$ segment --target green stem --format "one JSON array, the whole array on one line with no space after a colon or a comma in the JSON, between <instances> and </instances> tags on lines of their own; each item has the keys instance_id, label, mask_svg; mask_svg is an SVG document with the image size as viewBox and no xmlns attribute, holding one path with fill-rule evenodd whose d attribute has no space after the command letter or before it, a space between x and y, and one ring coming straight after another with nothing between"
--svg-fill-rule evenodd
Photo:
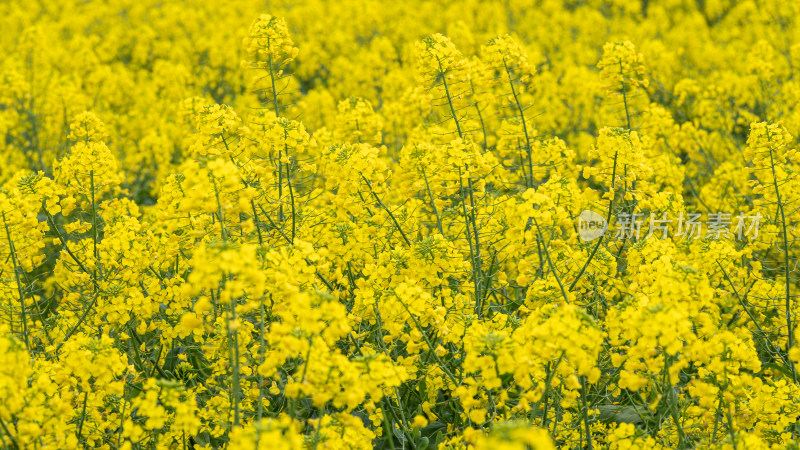
<instances>
[{"instance_id":1,"label":"green stem","mask_svg":"<svg viewBox=\"0 0 800 450\"><path fill-rule=\"evenodd\" d=\"M553 273L560 288L563 297L566 303L569 303L569 299L567 293L559 276L554 265L550 256L549 252L544 244L544 240L537 222L535 218L532 215L531 217L536 227L538 239L542 242L542 246L545 254L546 259L550 268Z\"/></svg>"},{"instance_id":2,"label":"green stem","mask_svg":"<svg viewBox=\"0 0 800 450\"><path fill-rule=\"evenodd\" d=\"M96 261L96 268L102 278L102 271L99 252L97 247L99 238L98 234L97 223L97 218L95 194L94 172L92 169L90 172L91 203L92 213L92 221L93 243L93 249Z\"/></svg>"},{"instance_id":3,"label":"green stem","mask_svg":"<svg viewBox=\"0 0 800 450\"><path fill-rule=\"evenodd\" d=\"M56 347L55 351L56 355L60 349L77 330L84 321L88 315L89 311L91 311L95 304L99 295L99 291L96 291L93 296L90 302L84 310L81 316L78 321L70 330L66 335L62 342Z\"/></svg>"},{"instance_id":4,"label":"green stem","mask_svg":"<svg viewBox=\"0 0 800 450\"><path fill-rule=\"evenodd\" d=\"M434 197L427 178L424 168L420 168L431 202L431 206L437 221L437 227L441 235L444 236L444 233L441 219L440 214L436 206Z\"/></svg>"},{"instance_id":5,"label":"green stem","mask_svg":"<svg viewBox=\"0 0 800 450\"><path fill-rule=\"evenodd\" d=\"M84 398L81 416L78 427L76 433L77 439L80 443L82 433L82 429L85 421L86 413L88 398L88 389L84 394Z\"/></svg>"},{"instance_id":6,"label":"green stem","mask_svg":"<svg viewBox=\"0 0 800 450\"><path fill-rule=\"evenodd\" d=\"M475 308L477 316L481 318L482 312L482 285L481 281L483 277L482 274L482 260L480 248L479 230L478 230L476 218L476 210L473 191L473 187L472 178L467 178L470 204L470 219L473 230L473 236L475 243L475 258L473 264L476 290L475 294L476 302Z\"/></svg>"},{"instance_id":7,"label":"green stem","mask_svg":"<svg viewBox=\"0 0 800 450\"><path fill-rule=\"evenodd\" d=\"M448 84L446 74L442 67L441 62L437 56L437 62L439 66L439 72L441 76L446 95L451 113L457 129L457 132L460 138L464 138L462 131L453 103Z\"/></svg>"},{"instance_id":8,"label":"green stem","mask_svg":"<svg viewBox=\"0 0 800 450\"><path fill-rule=\"evenodd\" d=\"M533 174L532 151L526 120L524 115L524 111L519 100L519 97L514 86L514 81L512 77L511 72L506 63L505 56L502 56L503 63L508 79L514 100L519 113L519 116L522 123L526 142L527 159L528 169L528 177L526 177L526 184L528 188L533 188Z\"/></svg>"},{"instance_id":9,"label":"green stem","mask_svg":"<svg viewBox=\"0 0 800 450\"><path fill-rule=\"evenodd\" d=\"M232 394L234 406L234 426L238 426L240 422L240 385L238 335L238 330L232 330L230 325L236 323L236 301L232 299L230 309L230 318L228 330L231 348L232 376Z\"/></svg>"},{"instance_id":10,"label":"green stem","mask_svg":"<svg viewBox=\"0 0 800 450\"><path fill-rule=\"evenodd\" d=\"M584 376L580 376L581 390L581 395L583 406L581 410L585 429L586 442L587 442L586 448L589 450L592 450L592 437L588 417L588 405L586 389L586 380Z\"/></svg>"},{"instance_id":11,"label":"green stem","mask_svg":"<svg viewBox=\"0 0 800 450\"><path fill-rule=\"evenodd\" d=\"M405 233L401 228L399 223L393 214L383 202L375 192L372 187L371 183L363 174L359 173L367 185L372 195L382 208L387 212L406 244L410 247L411 243Z\"/></svg>"},{"instance_id":12,"label":"green stem","mask_svg":"<svg viewBox=\"0 0 800 450\"><path fill-rule=\"evenodd\" d=\"M6 232L14 268L15 277L18 290L19 299L21 306L21 310L23 326L23 333L26 350L30 353L30 347L28 333L27 318L27 314L24 295L19 275L20 269L16 259L16 251L10 234L10 230L6 218L5 213L3 210L2 215Z\"/></svg>"},{"instance_id":13,"label":"green stem","mask_svg":"<svg viewBox=\"0 0 800 450\"><path fill-rule=\"evenodd\" d=\"M777 178L772 146L769 147L770 162L773 179L773 183L777 201L778 208L781 219L783 241L784 259L785 297L785 318L787 326L787 338L786 351L788 354L794 343L790 290L791 282L790 277L789 254L788 236L787 232L786 221L783 204L777 182ZM792 375L793 381L797 383L797 376L793 360L789 360L789 365ZM768 131L768 138L771 138Z\"/></svg>"},{"instance_id":14,"label":"green stem","mask_svg":"<svg viewBox=\"0 0 800 450\"><path fill-rule=\"evenodd\" d=\"M295 201L293 191L292 183L290 175L290 164L286 164L286 171L287 183L289 191L291 204L291 220L292 224L291 235L291 243L293 244L295 238L296 230L296 220Z\"/></svg>"}]
</instances>

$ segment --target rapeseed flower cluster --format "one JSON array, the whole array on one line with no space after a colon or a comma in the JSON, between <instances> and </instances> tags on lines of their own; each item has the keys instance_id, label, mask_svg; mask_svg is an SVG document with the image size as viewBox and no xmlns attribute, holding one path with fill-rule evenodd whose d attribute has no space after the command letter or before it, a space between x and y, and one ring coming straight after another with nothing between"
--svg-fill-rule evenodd
<instances>
[{"instance_id":1,"label":"rapeseed flower cluster","mask_svg":"<svg viewBox=\"0 0 800 450\"><path fill-rule=\"evenodd\" d=\"M182 1L0 2L0 370L0 448L133 449L157 448L310 449L795 448L800 431L798 232L800 101L798 2L654 0L388 2L384 1Z\"/></svg>"}]
</instances>

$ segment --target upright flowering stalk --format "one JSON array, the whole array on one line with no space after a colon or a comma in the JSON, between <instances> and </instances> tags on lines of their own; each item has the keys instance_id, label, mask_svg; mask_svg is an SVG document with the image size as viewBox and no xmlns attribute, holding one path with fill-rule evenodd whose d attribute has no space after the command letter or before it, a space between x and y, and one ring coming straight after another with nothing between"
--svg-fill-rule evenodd
<instances>
[{"instance_id":1,"label":"upright flowering stalk","mask_svg":"<svg viewBox=\"0 0 800 450\"><path fill-rule=\"evenodd\" d=\"M45 306L30 294L35 288L34 284L27 275L45 260L46 252L45 234L48 225L39 221L37 216L44 203L52 210L60 209L58 202L58 188L50 179L45 177L39 172L18 176L3 185L0 194L0 254L3 262L0 270L7 275L0 282L0 310L3 319L9 326L11 333L18 333L28 350L36 346L36 334L43 343L45 336L51 343L46 326L42 327L44 336L40 335L39 330L34 330L36 319L43 321L42 310Z\"/></svg>"},{"instance_id":2,"label":"upright flowering stalk","mask_svg":"<svg viewBox=\"0 0 800 450\"><path fill-rule=\"evenodd\" d=\"M422 84L433 91L434 99L434 106L442 106L445 110L442 115L453 122L454 130L459 138L464 138L472 131L467 128L469 102L468 95L471 90L469 85L468 62L449 38L440 34L433 34L418 42L415 47L417 60L417 76Z\"/></svg>"},{"instance_id":3,"label":"upright flowering stalk","mask_svg":"<svg viewBox=\"0 0 800 450\"><path fill-rule=\"evenodd\" d=\"M288 75L284 72L287 64L296 58L299 50L294 44L289 34L287 25L284 19L268 15L262 15L251 25L248 36L244 40L244 46L251 59L242 64L247 67L267 72L269 82L266 87L256 89L262 89L271 102L276 116L280 116L279 96L288 85Z\"/></svg>"},{"instance_id":4,"label":"upright flowering stalk","mask_svg":"<svg viewBox=\"0 0 800 450\"><path fill-rule=\"evenodd\" d=\"M510 92L505 106L512 111L510 117L504 120L504 128L511 139L506 138L505 142L518 142L522 145L515 146L525 154L525 163L522 168L524 183L527 188L533 187L534 177L533 146L532 142L535 136L535 131L529 119L524 115L527 107L523 105L523 98L533 78L536 69L529 64L527 53L523 47L512 37L508 35L492 38L482 49L483 58L499 76L498 84L507 85Z\"/></svg>"},{"instance_id":5,"label":"upright flowering stalk","mask_svg":"<svg viewBox=\"0 0 800 450\"><path fill-rule=\"evenodd\" d=\"M103 223L99 213L100 201L113 194L119 193L119 186L123 180L116 159L103 140L105 136L105 126L93 113L85 112L78 115L70 125L71 133L69 137L75 143L71 146L69 154L54 164L55 181L67 196L64 203L71 204L88 205L90 209L90 223L79 222L76 226L79 233L91 230L91 240L92 256L81 261L69 249L61 234L57 232L66 250L83 273L92 277L95 293L100 289L97 280L104 277L99 245ZM45 208L51 228L58 231L53 216L56 212L64 212L59 209ZM64 227L68 232L72 227Z\"/></svg>"},{"instance_id":6,"label":"upright flowering stalk","mask_svg":"<svg viewBox=\"0 0 800 450\"><path fill-rule=\"evenodd\" d=\"M492 122L490 116L497 102L497 99L492 89L495 83L494 74L491 67L477 56L473 56L469 61L470 66L469 71L469 82L470 86L469 99L473 106L478 119L478 125L480 126L482 137L482 146L484 151L488 151L492 142L490 138Z\"/></svg>"},{"instance_id":7,"label":"upright flowering stalk","mask_svg":"<svg viewBox=\"0 0 800 450\"><path fill-rule=\"evenodd\" d=\"M796 228L798 221L795 207L789 209L787 205L794 203L800 194L800 185L796 170L799 157L794 146L794 139L780 123L759 122L751 124L745 156L752 159L752 173L756 178L753 193L762 195L763 202L760 206L765 208L764 217L775 216L776 236L783 251L784 316L787 329L787 338L785 350L788 353L794 344L794 328L793 309L795 302L795 295L791 293L791 288L794 283L790 275L792 254L791 249L797 237ZM797 375L793 360L788 359L793 379L797 382ZM773 213L773 204L777 211Z\"/></svg>"},{"instance_id":8,"label":"upright flowering stalk","mask_svg":"<svg viewBox=\"0 0 800 450\"><path fill-rule=\"evenodd\" d=\"M632 99L643 93L642 89L648 87L649 81L644 76L646 72L643 55L637 52L635 46L629 41L623 42L610 42L605 44L603 48L603 55L597 66L600 70L600 76L607 89L610 98L621 97L625 115L625 125L626 129L632 129L632 116L636 113L632 109Z\"/></svg>"},{"instance_id":9,"label":"upright flowering stalk","mask_svg":"<svg viewBox=\"0 0 800 450\"><path fill-rule=\"evenodd\" d=\"M440 34L435 34L425 38L416 44L417 74L421 82L433 92L434 108L441 107L445 110L437 112L443 116L446 123L452 121L457 137L444 147L449 157L448 161L457 171L457 184L460 195L461 211L464 222L465 236L469 248L475 299L475 311L480 316L482 309L482 264L480 234L475 191L480 191L473 177L473 172L482 168L469 166L469 155L475 154L479 147L472 141L473 123L468 113L472 105L469 100L473 89L469 83L468 62L456 48L450 39Z\"/></svg>"},{"instance_id":10,"label":"upright flowering stalk","mask_svg":"<svg viewBox=\"0 0 800 450\"><path fill-rule=\"evenodd\" d=\"M290 80L289 75L285 73L287 65L296 58L299 50L294 44L289 34L288 27L284 19L268 15L262 15L251 25L248 36L244 40L244 46L251 59L242 63L246 67L256 69L260 72L266 72L265 76L256 79L255 88L258 92L263 92L266 101L270 103L276 119L280 117L282 108L288 105L282 105L279 98L288 87ZM293 227L295 218L295 204L292 184L291 161L288 152L289 148L277 148L277 153L272 161L276 165L278 193L279 197L278 220L282 223L285 219L283 204L283 194L284 176L291 203ZM267 81L266 87L261 87L261 80Z\"/></svg>"},{"instance_id":11,"label":"upright flowering stalk","mask_svg":"<svg viewBox=\"0 0 800 450\"><path fill-rule=\"evenodd\" d=\"M620 43L606 43L603 48L603 55L597 66L600 70L600 77L605 84L610 97L621 96L625 114L625 126L603 130L597 144L598 167L585 169L584 177L600 171L610 182L609 191L603 196L609 200L605 223L610 223L618 190L618 169L622 166L623 187L622 196L624 201L633 201L631 197L626 195L628 184L628 166L639 165L625 157L641 158L641 150L635 147L640 140L632 131L631 96L649 84L644 77L645 69L643 56L637 52L633 44L628 41ZM571 284L570 289L574 288L585 272L605 238L603 234L597 241L582 268ZM628 205L625 212L633 213L633 205ZM608 138L622 140L614 145ZM620 148L626 149L624 154L620 154ZM618 254L618 256L624 246L624 241Z\"/></svg>"}]
</instances>

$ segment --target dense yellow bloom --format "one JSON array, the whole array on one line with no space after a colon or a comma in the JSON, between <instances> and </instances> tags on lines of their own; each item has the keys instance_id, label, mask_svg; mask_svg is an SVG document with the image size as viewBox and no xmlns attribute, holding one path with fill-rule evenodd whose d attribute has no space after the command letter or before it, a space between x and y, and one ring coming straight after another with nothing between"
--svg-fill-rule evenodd
<instances>
[{"instance_id":1,"label":"dense yellow bloom","mask_svg":"<svg viewBox=\"0 0 800 450\"><path fill-rule=\"evenodd\" d=\"M0 303L0 448L287 448L476 448L791 448L800 432L800 366L798 280L800 81L798 2L709 0L459 1L439 2L239 0L181 1L0 1Z\"/></svg>"}]
</instances>

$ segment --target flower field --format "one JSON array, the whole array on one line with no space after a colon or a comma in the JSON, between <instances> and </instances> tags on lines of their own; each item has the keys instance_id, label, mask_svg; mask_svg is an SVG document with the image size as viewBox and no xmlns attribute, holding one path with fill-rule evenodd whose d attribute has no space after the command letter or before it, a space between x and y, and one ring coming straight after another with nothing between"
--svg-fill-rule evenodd
<instances>
[{"instance_id":1,"label":"flower field","mask_svg":"<svg viewBox=\"0 0 800 450\"><path fill-rule=\"evenodd\" d=\"M401 1L11 0L0 3L0 406L0 449L518 449L797 448L800 435L800 286L799 282L800 166L800 2L780 0L485 0Z\"/></svg>"}]
</instances>

